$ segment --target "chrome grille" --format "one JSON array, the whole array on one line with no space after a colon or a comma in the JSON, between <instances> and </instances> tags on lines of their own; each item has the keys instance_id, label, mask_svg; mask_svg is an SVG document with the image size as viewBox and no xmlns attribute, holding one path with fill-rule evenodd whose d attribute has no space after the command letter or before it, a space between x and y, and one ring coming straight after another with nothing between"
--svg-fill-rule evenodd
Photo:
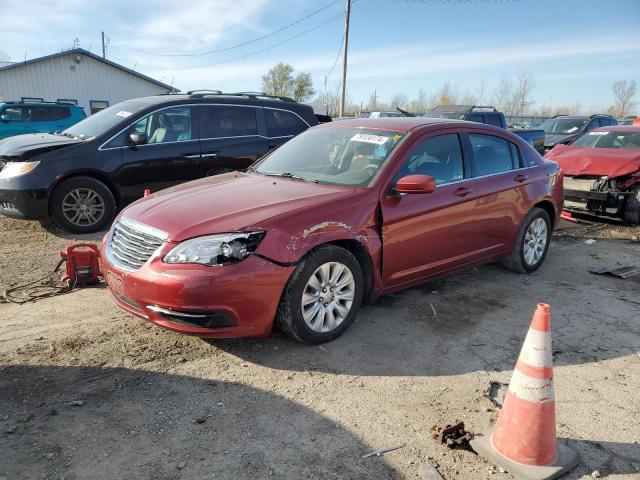
<instances>
[{"instance_id":1,"label":"chrome grille","mask_svg":"<svg viewBox=\"0 0 640 480\"><path fill-rule=\"evenodd\" d=\"M111 261L119 268L129 271L134 271L139 269L155 252L164 242L168 237L167 233L149 226L128 219L123 217L114 223L110 236L107 251Z\"/></svg>"}]
</instances>

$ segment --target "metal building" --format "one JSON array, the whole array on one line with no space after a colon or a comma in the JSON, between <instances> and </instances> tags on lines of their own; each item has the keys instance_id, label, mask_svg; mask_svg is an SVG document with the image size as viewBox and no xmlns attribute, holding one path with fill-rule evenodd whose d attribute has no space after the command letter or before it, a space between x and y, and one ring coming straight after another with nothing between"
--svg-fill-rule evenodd
<instances>
[{"instance_id":1,"label":"metal building","mask_svg":"<svg viewBox=\"0 0 640 480\"><path fill-rule=\"evenodd\" d=\"M88 115L126 99L166 93L178 90L171 86L115 63L83 49L74 49L42 57L0 66L0 101L16 101L25 100L70 102L82 106Z\"/></svg>"}]
</instances>

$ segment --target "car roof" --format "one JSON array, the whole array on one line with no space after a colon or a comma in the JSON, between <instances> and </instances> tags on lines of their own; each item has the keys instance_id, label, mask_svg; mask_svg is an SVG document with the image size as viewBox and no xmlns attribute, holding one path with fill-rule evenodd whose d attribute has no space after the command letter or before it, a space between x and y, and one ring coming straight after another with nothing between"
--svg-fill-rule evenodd
<instances>
[{"instance_id":1,"label":"car roof","mask_svg":"<svg viewBox=\"0 0 640 480\"><path fill-rule=\"evenodd\" d=\"M414 117L383 117L381 118L361 118L340 120L339 122L333 122L322 124L319 128L341 128L345 127L354 128L365 128L396 131L401 132L408 132L416 128L429 125L447 124L463 126L473 125L478 126L478 123L438 118Z\"/></svg>"},{"instance_id":2,"label":"car roof","mask_svg":"<svg viewBox=\"0 0 640 480\"><path fill-rule=\"evenodd\" d=\"M615 126L603 127L596 128L591 130L591 132L595 131L599 131L608 132L608 131L615 132L623 132L640 133L640 126L626 125L619 125Z\"/></svg>"},{"instance_id":3,"label":"car roof","mask_svg":"<svg viewBox=\"0 0 640 480\"><path fill-rule=\"evenodd\" d=\"M584 119L588 119L596 117L607 117L614 118L610 115L606 114L594 114L592 115L558 115L551 118L567 118Z\"/></svg>"},{"instance_id":4,"label":"car roof","mask_svg":"<svg viewBox=\"0 0 640 480\"><path fill-rule=\"evenodd\" d=\"M249 95L217 94L198 96L194 96L187 94L162 94L154 96L143 97L126 100L124 102L130 101L150 105L148 106L166 103L182 102L198 104L199 103L223 103L270 107L275 108L283 108L288 110L305 109L311 108L310 106L299 102L282 100L277 98L262 97Z\"/></svg>"}]
</instances>

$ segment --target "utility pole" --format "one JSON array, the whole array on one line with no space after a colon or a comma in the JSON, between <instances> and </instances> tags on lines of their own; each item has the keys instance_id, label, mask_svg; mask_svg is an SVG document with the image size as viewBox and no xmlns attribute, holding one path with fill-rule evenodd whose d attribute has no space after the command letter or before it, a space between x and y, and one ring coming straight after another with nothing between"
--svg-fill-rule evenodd
<instances>
[{"instance_id":1,"label":"utility pole","mask_svg":"<svg viewBox=\"0 0 640 480\"><path fill-rule=\"evenodd\" d=\"M349 25L350 16L351 0L346 0L346 14L345 18L344 41L343 63L341 87L339 109L339 115L340 117L344 116L345 103L346 95L346 86L347 64L348 43Z\"/></svg>"},{"instance_id":2,"label":"utility pole","mask_svg":"<svg viewBox=\"0 0 640 480\"><path fill-rule=\"evenodd\" d=\"M105 35L104 31L101 32L102 42L102 55L105 60L106 58L106 50Z\"/></svg>"}]
</instances>

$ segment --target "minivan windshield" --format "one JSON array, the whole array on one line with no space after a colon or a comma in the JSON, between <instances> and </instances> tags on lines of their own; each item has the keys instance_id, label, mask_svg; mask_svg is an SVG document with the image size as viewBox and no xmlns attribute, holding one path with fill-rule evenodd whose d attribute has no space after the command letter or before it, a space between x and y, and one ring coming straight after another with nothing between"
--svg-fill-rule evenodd
<instances>
[{"instance_id":1,"label":"minivan windshield","mask_svg":"<svg viewBox=\"0 0 640 480\"><path fill-rule=\"evenodd\" d=\"M104 109L90 116L60 133L63 135L84 140L91 139L101 135L120 123L124 123L127 118L142 109L148 106L146 102L132 101L125 101Z\"/></svg>"},{"instance_id":2,"label":"minivan windshield","mask_svg":"<svg viewBox=\"0 0 640 480\"><path fill-rule=\"evenodd\" d=\"M368 186L383 168L389 158L391 153L404 135L394 131L357 128L334 127L332 128L313 128L293 138L267 156L255 167L251 169L259 174L295 178L320 183L350 186Z\"/></svg>"},{"instance_id":3,"label":"minivan windshield","mask_svg":"<svg viewBox=\"0 0 640 480\"><path fill-rule=\"evenodd\" d=\"M553 118L547 120L540 124L538 128L543 129L548 134L557 134L570 135L578 132L588 123L589 119L581 119Z\"/></svg>"},{"instance_id":4,"label":"minivan windshield","mask_svg":"<svg viewBox=\"0 0 640 480\"><path fill-rule=\"evenodd\" d=\"M633 150L640 150L640 132L600 131L592 131L582 136L572 143L572 146L598 148L622 149Z\"/></svg>"}]
</instances>

